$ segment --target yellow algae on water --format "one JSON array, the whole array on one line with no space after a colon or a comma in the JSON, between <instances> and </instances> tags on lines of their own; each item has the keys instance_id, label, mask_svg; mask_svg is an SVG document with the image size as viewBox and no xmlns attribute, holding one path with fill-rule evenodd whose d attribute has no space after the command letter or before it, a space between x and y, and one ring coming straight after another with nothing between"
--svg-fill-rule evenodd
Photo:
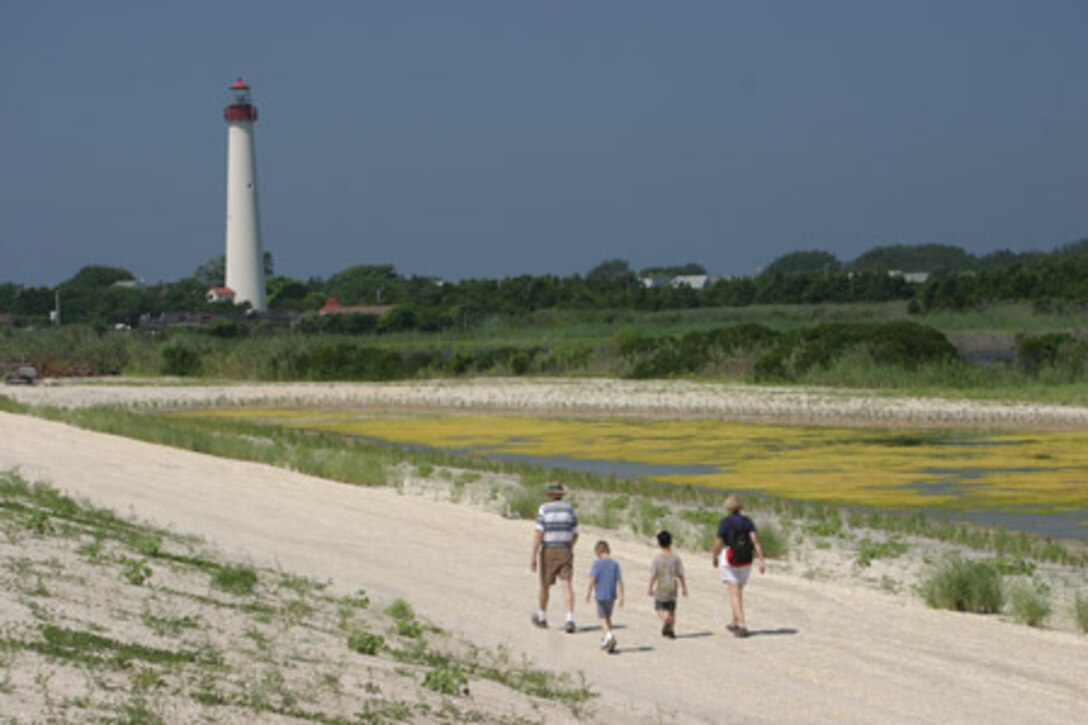
<instances>
[{"instance_id":1,"label":"yellow algae on water","mask_svg":"<svg viewBox=\"0 0 1088 725\"><path fill-rule=\"evenodd\" d=\"M763 491L784 497L888 508L987 508L1046 512L1088 509L1088 435L1081 433L974 433L966 431L898 430L761 425L712 420L574 419L476 415L395 415L344 409L248 409L188 412L178 415L234 419L295 429L321 431L455 451L526 456L548 466L548 459L594 460L676 467L676 472L652 476L654 480L680 485Z\"/></svg>"}]
</instances>

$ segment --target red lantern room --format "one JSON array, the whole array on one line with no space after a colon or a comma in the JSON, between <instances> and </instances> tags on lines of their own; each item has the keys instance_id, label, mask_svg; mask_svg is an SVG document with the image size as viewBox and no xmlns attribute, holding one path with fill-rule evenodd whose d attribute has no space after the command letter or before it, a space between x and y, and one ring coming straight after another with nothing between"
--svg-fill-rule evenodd
<instances>
[{"instance_id":1,"label":"red lantern room","mask_svg":"<svg viewBox=\"0 0 1088 725\"><path fill-rule=\"evenodd\" d=\"M224 109L224 117L227 122L255 122L258 117L257 108L250 102L250 88L240 76L230 87L231 104Z\"/></svg>"}]
</instances>

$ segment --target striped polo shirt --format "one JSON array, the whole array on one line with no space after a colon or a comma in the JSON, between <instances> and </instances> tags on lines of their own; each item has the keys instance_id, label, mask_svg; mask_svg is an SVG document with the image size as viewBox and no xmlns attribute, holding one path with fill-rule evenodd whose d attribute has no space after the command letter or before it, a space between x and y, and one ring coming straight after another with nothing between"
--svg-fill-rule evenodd
<instances>
[{"instance_id":1,"label":"striped polo shirt","mask_svg":"<svg viewBox=\"0 0 1088 725\"><path fill-rule=\"evenodd\" d=\"M545 547L571 546L574 535L578 533L578 523L574 510L569 503L562 501L553 501L542 505L539 509L535 525L535 530L543 532L543 543Z\"/></svg>"}]
</instances>

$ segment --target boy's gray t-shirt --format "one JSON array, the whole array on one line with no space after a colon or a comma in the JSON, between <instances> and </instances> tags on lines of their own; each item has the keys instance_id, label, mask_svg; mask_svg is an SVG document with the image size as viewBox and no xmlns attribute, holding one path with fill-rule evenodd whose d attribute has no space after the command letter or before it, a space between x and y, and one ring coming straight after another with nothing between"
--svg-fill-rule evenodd
<instances>
[{"instance_id":1,"label":"boy's gray t-shirt","mask_svg":"<svg viewBox=\"0 0 1088 725\"><path fill-rule=\"evenodd\" d=\"M651 575L656 577L655 597L656 601L671 601L677 598L679 587L679 578L685 575L682 562L679 556L674 553L663 553L657 555L651 564Z\"/></svg>"}]
</instances>

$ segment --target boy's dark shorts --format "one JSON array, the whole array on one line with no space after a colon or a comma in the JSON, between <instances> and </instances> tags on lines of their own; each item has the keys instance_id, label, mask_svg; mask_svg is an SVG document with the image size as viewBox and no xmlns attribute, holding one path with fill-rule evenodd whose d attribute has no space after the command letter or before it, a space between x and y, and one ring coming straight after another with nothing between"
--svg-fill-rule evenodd
<instances>
[{"instance_id":1,"label":"boy's dark shorts","mask_svg":"<svg viewBox=\"0 0 1088 725\"><path fill-rule=\"evenodd\" d=\"M610 620L614 609L615 600L596 600L598 619L606 620Z\"/></svg>"},{"instance_id":2,"label":"boy's dark shorts","mask_svg":"<svg viewBox=\"0 0 1088 725\"><path fill-rule=\"evenodd\" d=\"M573 551L571 547L546 547L541 550L540 573L543 586L550 586L554 584L557 578L564 581L571 581L573 573Z\"/></svg>"},{"instance_id":3,"label":"boy's dark shorts","mask_svg":"<svg viewBox=\"0 0 1088 725\"><path fill-rule=\"evenodd\" d=\"M676 600L655 600L654 605L655 611L663 611L669 613L675 612L676 608Z\"/></svg>"}]
</instances>

